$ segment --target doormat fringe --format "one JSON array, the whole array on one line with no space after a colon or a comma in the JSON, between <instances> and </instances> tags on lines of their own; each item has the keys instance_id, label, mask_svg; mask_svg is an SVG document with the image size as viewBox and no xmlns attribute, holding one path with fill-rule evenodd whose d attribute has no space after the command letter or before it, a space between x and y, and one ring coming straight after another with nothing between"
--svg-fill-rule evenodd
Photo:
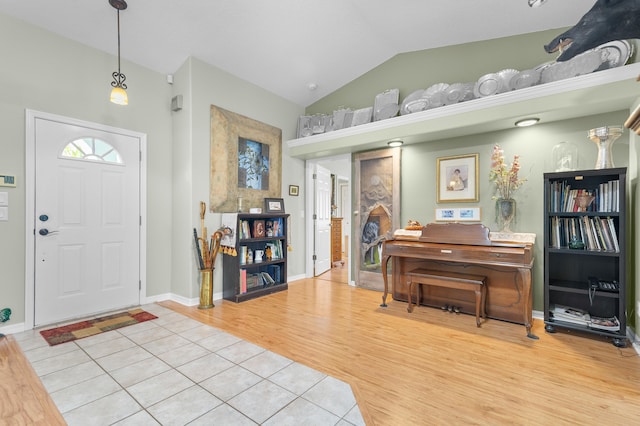
<instances>
[{"instance_id":1,"label":"doormat fringe","mask_svg":"<svg viewBox=\"0 0 640 426\"><path fill-rule=\"evenodd\" d=\"M143 310L140 308L83 321L54 328L40 331L41 334L51 347L52 346L99 334L104 332L155 319L158 317Z\"/></svg>"}]
</instances>

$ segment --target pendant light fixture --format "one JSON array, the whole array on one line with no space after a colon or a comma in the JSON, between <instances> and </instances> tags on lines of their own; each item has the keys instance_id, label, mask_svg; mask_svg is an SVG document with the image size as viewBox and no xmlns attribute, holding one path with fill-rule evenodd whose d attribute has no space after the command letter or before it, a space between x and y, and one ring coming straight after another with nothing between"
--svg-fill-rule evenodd
<instances>
[{"instance_id":1,"label":"pendant light fixture","mask_svg":"<svg viewBox=\"0 0 640 426\"><path fill-rule=\"evenodd\" d=\"M127 4L125 0L109 0L109 4L117 10L117 24L118 46L118 70L112 73L114 81L110 82L113 87L110 97L110 102L120 105L128 105L127 87L124 82L126 79L125 75L121 73L120 68L120 21L119 14L121 10L125 10L127 8Z\"/></svg>"}]
</instances>

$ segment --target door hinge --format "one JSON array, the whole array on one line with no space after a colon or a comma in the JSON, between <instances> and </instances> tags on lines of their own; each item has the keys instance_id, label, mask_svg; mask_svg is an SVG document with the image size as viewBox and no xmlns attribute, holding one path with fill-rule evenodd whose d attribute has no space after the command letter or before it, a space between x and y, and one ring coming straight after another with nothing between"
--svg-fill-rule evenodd
<instances>
[{"instance_id":1,"label":"door hinge","mask_svg":"<svg viewBox=\"0 0 640 426\"><path fill-rule=\"evenodd\" d=\"M139 226L143 225L142 224L142 218L143 217L139 216Z\"/></svg>"},{"instance_id":2,"label":"door hinge","mask_svg":"<svg viewBox=\"0 0 640 426\"><path fill-rule=\"evenodd\" d=\"M317 256L314 254L312 258L313 261L316 261L317 260Z\"/></svg>"},{"instance_id":3,"label":"door hinge","mask_svg":"<svg viewBox=\"0 0 640 426\"><path fill-rule=\"evenodd\" d=\"M141 280L139 280L139 290L141 290Z\"/></svg>"},{"instance_id":4,"label":"door hinge","mask_svg":"<svg viewBox=\"0 0 640 426\"><path fill-rule=\"evenodd\" d=\"M313 180L317 179L317 174L314 173L312 176L312 179L315 179Z\"/></svg>"},{"instance_id":5,"label":"door hinge","mask_svg":"<svg viewBox=\"0 0 640 426\"><path fill-rule=\"evenodd\" d=\"M139 162L142 162L142 151L139 151Z\"/></svg>"}]
</instances>

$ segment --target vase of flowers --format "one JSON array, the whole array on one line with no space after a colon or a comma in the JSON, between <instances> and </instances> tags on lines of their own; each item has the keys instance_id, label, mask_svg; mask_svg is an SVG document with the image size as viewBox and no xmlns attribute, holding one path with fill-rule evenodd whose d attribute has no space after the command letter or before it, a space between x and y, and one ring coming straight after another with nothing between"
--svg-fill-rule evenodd
<instances>
[{"instance_id":1,"label":"vase of flowers","mask_svg":"<svg viewBox=\"0 0 640 426\"><path fill-rule=\"evenodd\" d=\"M526 180L518 176L520 168L519 159L519 155L514 155L513 161L509 167L504 160L504 152L499 145L494 145L493 152L491 158L491 168L489 176L489 180L495 184L495 189L496 195L492 198L496 200L496 221L500 228L501 232L511 232L511 226L516 214L516 201L512 198L513 194Z\"/></svg>"}]
</instances>

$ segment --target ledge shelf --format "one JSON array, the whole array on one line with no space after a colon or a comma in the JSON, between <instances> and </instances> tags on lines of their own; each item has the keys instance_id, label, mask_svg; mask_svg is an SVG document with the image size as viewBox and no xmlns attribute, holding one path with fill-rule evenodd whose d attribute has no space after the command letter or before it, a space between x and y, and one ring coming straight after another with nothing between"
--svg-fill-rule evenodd
<instances>
[{"instance_id":1,"label":"ledge shelf","mask_svg":"<svg viewBox=\"0 0 640 426\"><path fill-rule=\"evenodd\" d=\"M305 159L316 158L387 147L386 141L400 137L406 144L427 142L513 128L516 119L531 116L539 117L545 123L631 108L634 101L640 97L640 84L635 80L640 74L640 62L624 66L482 98L382 120L344 129L287 141L291 157Z\"/></svg>"}]
</instances>

